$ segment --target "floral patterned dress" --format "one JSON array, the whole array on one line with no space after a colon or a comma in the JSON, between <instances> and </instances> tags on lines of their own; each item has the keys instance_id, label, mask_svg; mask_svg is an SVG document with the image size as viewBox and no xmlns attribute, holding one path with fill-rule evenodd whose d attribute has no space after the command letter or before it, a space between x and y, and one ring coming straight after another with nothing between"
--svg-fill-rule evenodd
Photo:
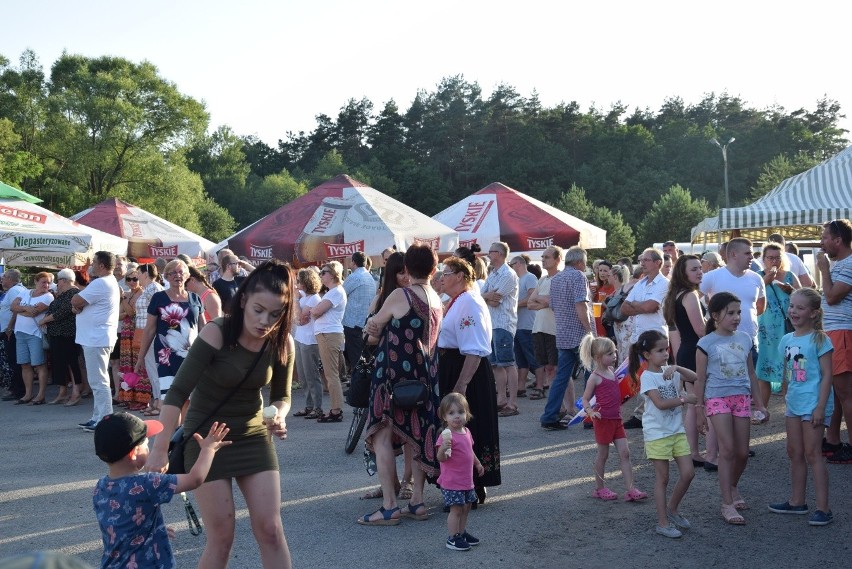
<instances>
[{"instance_id":1,"label":"floral patterned dress","mask_svg":"<svg viewBox=\"0 0 852 569\"><path fill-rule=\"evenodd\" d=\"M440 474L434 442L440 429L437 414L439 400L437 380L438 368L437 337L441 327L442 309L437 302L431 308L407 287L404 291L410 306L409 313L398 319L392 319L384 329L376 351L376 366L371 384L369 414L366 432L367 439L386 426L391 426L395 446L408 445L414 449L414 458L428 477L435 478ZM427 383L431 397L426 405L416 410L408 411L394 408L391 402L392 386L403 379L417 379Z\"/></svg>"},{"instance_id":2,"label":"floral patterned dress","mask_svg":"<svg viewBox=\"0 0 852 569\"><path fill-rule=\"evenodd\" d=\"M188 300L179 302L171 300L165 290L154 294L148 306L148 314L157 317L156 332L153 343L158 364L158 372L161 391L167 391L198 333L199 316L203 310L199 296L191 292L187 292Z\"/></svg>"}]
</instances>

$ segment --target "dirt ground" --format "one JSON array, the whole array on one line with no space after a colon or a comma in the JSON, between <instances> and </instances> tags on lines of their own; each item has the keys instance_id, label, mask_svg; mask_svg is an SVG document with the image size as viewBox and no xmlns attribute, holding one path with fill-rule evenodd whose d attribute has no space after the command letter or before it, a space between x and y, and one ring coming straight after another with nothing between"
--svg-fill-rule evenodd
<instances>
[{"instance_id":1,"label":"dirt ground","mask_svg":"<svg viewBox=\"0 0 852 569\"><path fill-rule=\"evenodd\" d=\"M656 536L653 499L641 503L603 502L592 498L593 433L577 427L557 432L542 431L537 420L545 402L520 399L521 415L500 419L503 485L489 490L488 502L470 515L469 532L481 538L482 544L468 553L451 552L445 548L446 514L442 514L440 492L427 488L426 501L432 515L428 522L406 521L395 527L361 527L354 519L377 508L380 502L358 500L364 492L378 483L365 474L360 449L350 456L342 451L350 414L343 423L323 425L297 418L288 419L290 437L278 444L283 505L282 516L295 567L360 567L383 565L402 567L696 567L850 567L850 504L852 500L852 465L829 465L831 503L836 522L826 527L808 527L806 516L783 516L767 512L767 503L788 499L789 471L783 432L783 400L773 395L770 422L752 429L752 446L757 455L750 461L739 488L752 509L744 512L747 524L738 528L724 523L719 514L720 499L716 474L699 470L680 510L694 525L679 541ZM0 403L0 557L37 549L57 549L97 566L101 551L100 534L92 512L91 489L105 470L93 453L92 437L75 426L90 417L91 399L77 407L29 407ZM174 543L178 567L195 567L206 538L189 535L182 506L176 499L163 510L178 534ZM237 532L230 566L236 568L261 567L244 502L237 492ZM637 486L652 494L654 479L653 466L644 458L641 430L628 430ZM606 484L620 495L625 492L614 455L610 457ZM294 409L302 403L305 394L295 391ZM813 511L813 489L808 487L808 501ZM625 417L634 404L625 404Z\"/></svg>"}]
</instances>

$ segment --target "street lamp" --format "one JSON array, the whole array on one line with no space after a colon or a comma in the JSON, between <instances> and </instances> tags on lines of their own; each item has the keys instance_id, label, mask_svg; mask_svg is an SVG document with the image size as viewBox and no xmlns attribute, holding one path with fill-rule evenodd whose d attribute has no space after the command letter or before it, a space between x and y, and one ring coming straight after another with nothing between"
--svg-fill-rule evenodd
<instances>
[{"instance_id":1,"label":"street lamp","mask_svg":"<svg viewBox=\"0 0 852 569\"><path fill-rule=\"evenodd\" d=\"M727 143L723 145L715 138L710 139L712 143L722 150L723 161L724 165L724 180L725 202L725 207L730 208L728 181L728 173L727 150L728 146L736 140L733 136Z\"/></svg>"}]
</instances>

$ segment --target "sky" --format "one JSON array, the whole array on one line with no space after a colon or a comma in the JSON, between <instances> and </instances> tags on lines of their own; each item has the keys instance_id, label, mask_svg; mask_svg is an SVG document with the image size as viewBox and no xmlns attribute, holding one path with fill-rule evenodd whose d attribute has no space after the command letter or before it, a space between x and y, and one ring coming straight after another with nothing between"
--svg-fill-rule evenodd
<instances>
[{"instance_id":1,"label":"sky","mask_svg":"<svg viewBox=\"0 0 852 569\"><path fill-rule=\"evenodd\" d=\"M162 77L176 84L180 91L204 102L211 117L211 130L226 124L238 135L255 135L273 147L290 132L314 130L316 114L335 116L350 98L371 100L377 114L390 98L405 112L419 89L432 93L442 78L459 75L481 87L485 98L499 84L511 85L525 98L536 92L545 107L575 100L585 112L592 106L606 111L615 102L656 112L669 97L680 97L687 105L699 103L707 93L736 95L752 108L815 109L817 101L826 95L840 103L845 118L840 127L852 131L852 81L843 70L847 64L849 8L843 2L774 0L694 2L651 0L570 1L436 0L427 3L378 0L280 0L202 1L148 0L141 2L36 0L4 3L0 53L16 65L21 52L28 48L36 52L47 73L62 51L93 57L112 55L155 64Z\"/></svg>"}]
</instances>

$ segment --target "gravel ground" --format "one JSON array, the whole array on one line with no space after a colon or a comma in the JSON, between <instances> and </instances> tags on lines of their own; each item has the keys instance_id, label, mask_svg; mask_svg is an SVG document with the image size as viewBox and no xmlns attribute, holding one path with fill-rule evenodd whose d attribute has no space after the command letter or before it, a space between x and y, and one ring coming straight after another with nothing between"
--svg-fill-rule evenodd
<instances>
[{"instance_id":1,"label":"gravel ground","mask_svg":"<svg viewBox=\"0 0 852 569\"><path fill-rule=\"evenodd\" d=\"M752 447L758 455L750 461L739 488L752 508L744 513L748 525L737 527L726 525L719 515L719 493L716 475L699 469L680 511L694 524L681 540L671 540L654 534L655 518L652 498L642 503L601 502L592 498L593 433L577 427L558 432L542 431L537 421L544 402L520 399L521 415L501 419L503 486L491 489L487 503L469 516L469 531L483 540L480 546L467 553L446 550L446 523L439 491L430 486L425 495L432 517L424 523L406 519L396 527L365 527L355 524L356 518L379 507L379 500L363 501L358 497L378 482L365 474L360 448L351 456L342 452L351 414L341 424L322 424L291 417L288 422L290 437L278 443L283 501L282 516L295 567L359 567L378 564L402 567L648 567L850 567L850 504L852 497L852 465L829 465L831 502L836 522L826 527L808 527L806 516L780 516L767 511L766 504L788 498L789 478L783 431L783 400L773 395L770 423L752 429ZM91 399L76 407L0 405L0 556L40 549L59 550L98 566L102 541L92 510L91 495L95 480L106 472L103 464L94 456L92 437L75 426L90 417ZM195 567L206 538L190 536L180 500L175 500L164 509L168 523L178 531L174 544L179 567ZM237 494L237 535L230 566L240 568L260 567L259 554L251 533L245 504ZM654 482L653 467L644 457L641 430L628 430L637 486L651 494ZM608 486L622 496L624 487L612 452L608 465ZM294 409L303 401L304 393L294 392ZM813 510L813 490L809 486L808 500Z\"/></svg>"}]
</instances>

